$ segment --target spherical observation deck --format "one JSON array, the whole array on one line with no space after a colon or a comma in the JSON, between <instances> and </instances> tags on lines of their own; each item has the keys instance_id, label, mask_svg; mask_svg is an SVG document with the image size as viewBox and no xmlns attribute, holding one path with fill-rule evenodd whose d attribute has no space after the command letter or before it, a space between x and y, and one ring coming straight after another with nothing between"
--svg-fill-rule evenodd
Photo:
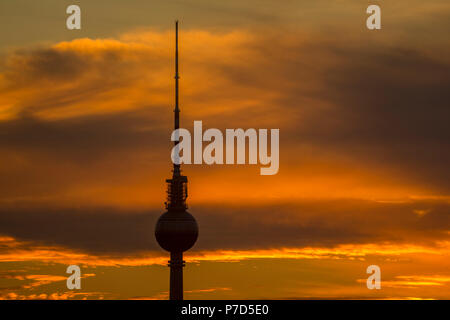
<instances>
[{"instance_id":1,"label":"spherical observation deck","mask_svg":"<svg viewBox=\"0 0 450 320\"><path fill-rule=\"evenodd\" d=\"M169 210L161 215L157 222L155 230L155 237L160 246L167 251L172 252L183 252L189 250L195 243L198 237L198 226L194 217L185 210Z\"/></svg>"}]
</instances>

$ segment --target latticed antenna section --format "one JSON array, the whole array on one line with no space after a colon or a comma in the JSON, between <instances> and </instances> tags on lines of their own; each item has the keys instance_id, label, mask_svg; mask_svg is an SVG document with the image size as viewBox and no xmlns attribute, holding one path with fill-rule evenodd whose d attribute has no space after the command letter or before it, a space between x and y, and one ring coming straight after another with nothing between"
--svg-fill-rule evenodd
<instances>
[{"instance_id":1,"label":"latticed antenna section","mask_svg":"<svg viewBox=\"0 0 450 320\"><path fill-rule=\"evenodd\" d=\"M175 176L171 179L166 179L167 185L167 200L165 203L166 209L179 209L183 210L187 209L186 201L187 195L187 176Z\"/></svg>"}]
</instances>

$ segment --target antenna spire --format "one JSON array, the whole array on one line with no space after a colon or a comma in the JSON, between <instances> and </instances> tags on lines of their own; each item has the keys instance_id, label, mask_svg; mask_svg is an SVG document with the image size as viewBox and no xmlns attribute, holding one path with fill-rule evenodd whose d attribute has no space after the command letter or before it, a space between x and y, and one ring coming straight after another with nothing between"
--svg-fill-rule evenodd
<instances>
[{"instance_id":1,"label":"antenna spire","mask_svg":"<svg viewBox=\"0 0 450 320\"><path fill-rule=\"evenodd\" d=\"M175 98L174 121L174 128L175 130L179 129L179 112L180 114L179 105L179 82L178 59L178 20L176 20L175 23L175 78ZM180 176L180 165L178 164L174 164L174 168L173 172L174 176ZM175 141L175 147L179 142L180 141Z\"/></svg>"},{"instance_id":2,"label":"antenna spire","mask_svg":"<svg viewBox=\"0 0 450 320\"><path fill-rule=\"evenodd\" d=\"M175 129L179 129L179 82L178 61L178 19L175 23L175 78L175 111L174 109L175 115Z\"/></svg>"}]
</instances>

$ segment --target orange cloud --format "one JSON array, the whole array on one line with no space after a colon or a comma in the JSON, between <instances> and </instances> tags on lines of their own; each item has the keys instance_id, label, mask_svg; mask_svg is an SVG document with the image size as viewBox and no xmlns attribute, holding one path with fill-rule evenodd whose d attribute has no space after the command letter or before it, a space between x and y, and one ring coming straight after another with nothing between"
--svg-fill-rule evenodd
<instances>
[{"instance_id":1,"label":"orange cloud","mask_svg":"<svg viewBox=\"0 0 450 320\"><path fill-rule=\"evenodd\" d=\"M387 128L380 130L391 114L377 106L377 93L370 90L370 85L357 89L352 82L360 78L362 73L381 70L374 75L393 87L384 88L387 95L406 86L415 92L446 81L445 75L437 74L438 83L424 76L427 82L419 85L403 74L411 68L394 71L386 61L400 61L404 49L389 50L383 41L376 52L365 47L356 51L355 43L361 40L358 35L351 36L342 43L323 34L295 32L275 32L253 33L245 29L216 32L195 29L181 32L181 102L184 126L189 127L194 119L202 119L207 127L281 128L280 174L271 178L259 177L256 167L211 167L206 178L205 167L185 167L193 182L190 186L192 203L216 202L221 201L266 203L282 200L352 198L380 201L409 201L415 198L430 199L438 197L449 200L445 180L426 155L442 151L426 149L436 143L424 143L424 162L406 164L422 157L411 157L409 149L397 155L398 145L386 145ZM173 102L173 31L140 30L121 34L115 38L95 39L85 38L56 43L50 46L18 50L8 55L0 79L0 115L8 132L27 125L24 135L35 136L38 143L34 147L16 142L8 135L9 146L3 153L5 175L18 182L17 188L4 187L3 204L29 202L72 205L78 204L123 207L153 207L163 202L163 170L169 170L169 143L170 119ZM433 73L436 56L423 56L420 50L411 57L413 65L424 69L422 74ZM412 133L404 141L421 139ZM66 150L67 156L60 160L61 150ZM42 180L47 180L48 190L42 187ZM246 183L235 183L243 177ZM412 166L418 170L403 169ZM385 158L393 153L391 160Z\"/></svg>"},{"instance_id":2,"label":"orange cloud","mask_svg":"<svg viewBox=\"0 0 450 320\"><path fill-rule=\"evenodd\" d=\"M189 252L185 257L186 262L217 261L230 262L251 259L337 259L364 260L369 256L389 256L393 257L414 254L422 254L442 256L448 256L450 252L450 242L441 242L437 246L429 247L410 244L363 244L339 245L335 247L315 247L241 250L230 250L198 251ZM10 250L0 252L0 261L6 262L11 261L36 261L69 264L78 264L94 266L136 266L157 264L162 265L167 265L167 255L162 252L145 252L131 256L121 255L116 256L108 255L95 255L56 246L40 246L30 242L18 241L10 237L3 237L0 244L8 246ZM67 278L50 276L30 275L24 278L39 281L59 281ZM91 275L86 273L85 277Z\"/></svg>"}]
</instances>

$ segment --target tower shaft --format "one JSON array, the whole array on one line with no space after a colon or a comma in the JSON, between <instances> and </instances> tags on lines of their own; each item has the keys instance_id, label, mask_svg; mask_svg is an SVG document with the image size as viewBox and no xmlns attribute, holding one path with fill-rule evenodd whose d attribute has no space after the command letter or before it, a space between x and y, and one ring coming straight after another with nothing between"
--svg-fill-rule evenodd
<instances>
[{"instance_id":1,"label":"tower shaft","mask_svg":"<svg viewBox=\"0 0 450 320\"><path fill-rule=\"evenodd\" d=\"M183 268L185 264L183 260L183 256L182 252L171 252L170 255L169 268L170 266L170 297L169 295L170 300L183 300Z\"/></svg>"}]
</instances>

